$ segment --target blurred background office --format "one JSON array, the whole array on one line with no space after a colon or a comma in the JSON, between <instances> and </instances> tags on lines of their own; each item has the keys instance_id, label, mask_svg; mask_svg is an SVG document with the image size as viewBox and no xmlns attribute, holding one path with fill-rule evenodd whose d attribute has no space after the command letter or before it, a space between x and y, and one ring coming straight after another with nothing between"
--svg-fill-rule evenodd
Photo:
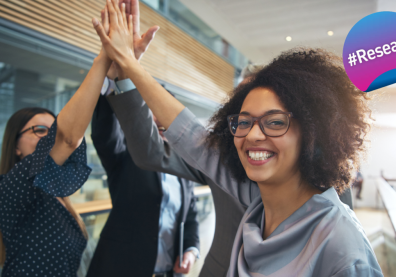
<instances>
[{"instance_id":1,"label":"blurred background office","mask_svg":"<svg viewBox=\"0 0 396 277\"><path fill-rule=\"evenodd\" d=\"M140 2L142 31L155 24L161 28L141 62L146 69L150 73L206 124L208 119L237 84L241 81L240 72L248 63L265 64L282 51L297 46L320 47L333 51L341 56L344 41L349 31L355 23L365 16L378 11L396 11L396 2L388 0L321 0L317 1L299 0L269 1L257 0L145 0ZM98 16L105 0L1 0L0 5L0 133L1 141L6 123L11 114L23 107L34 106L46 107L57 114L80 85L100 49L100 42L91 26L90 19ZM372 103L374 123L370 137L371 147L367 157L360 169L363 180L359 199L354 190L354 203L355 211L372 244L385 276L396 276L396 143L396 85L369 93L374 97ZM87 225L90 237L79 272L79 277L85 275L100 232L108 216L111 207L105 174L90 139L90 127L86 135L88 146L88 161L93 170L87 183L71 199ZM209 188L197 184L196 190L201 226L201 258L196 264L189 276L197 276L212 241L215 216ZM65 27L63 22L68 22L71 27Z\"/></svg>"}]
</instances>

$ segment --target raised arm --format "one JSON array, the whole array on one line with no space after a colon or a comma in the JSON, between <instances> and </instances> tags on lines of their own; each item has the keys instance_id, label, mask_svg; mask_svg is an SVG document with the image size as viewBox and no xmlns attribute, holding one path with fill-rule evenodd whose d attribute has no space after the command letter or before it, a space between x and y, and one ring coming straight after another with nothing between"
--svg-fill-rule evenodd
<instances>
[{"instance_id":1,"label":"raised arm","mask_svg":"<svg viewBox=\"0 0 396 277\"><path fill-rule=\"evenodd\" d=\"M124 132L129 152L136 165L143 169L147 170L164 172L202 184L206 184L206 177L199 171L192 167L181 158L159 134L158 129L153 120L152 114L148 107L144 102L141 96L137 90L132 90L119 95L111 95L106 98L111 105L117 117Z\"/></svg>"},{"instance_id":2,"label":"raised arm","mask_svg":"<svg viewBox=\"0 0 396 277\"><path fill-rule=\"evenodd\" d=\"M101 51L98 57L94 60L94 64L78 90L72 98L62 110L58 116L58 130L55 144L50 154L56 163L60 165L63 164L73 151L80 145L85 131L92 117L93 112L99 97L99 93L105 77L109 69L111 62L106 55L105 51ZM139 14L139 9L133 8L139 5L137 0L124 0L120 2L117 0L117 9L119 10L119 4L122 4L122 10L134 18L135 24L134 28L131 28L131 38L129 47L133 46L134 51L130 51L136 62L147 49L155 33L160 28L157 26L153 26L144 34L140 37ZM108 33L109 21L107 10L102 10L102 17L103 24L102 29L105 35ZM100 22L96 19L93 19L93 24L96 25Z\"/></svg>"},{"instance_id":3,"label":"raised arm","mask_svg":"<svg viewBox=\"0 0 396 277\"><path fill-rule=\"evenodd\" d=\"M121 130L120 125L113 111L103 95L101 96L95 109L92 122L92 138L96 149L103 165L107 172L111 171L112 168L118 166L118 162L122 160L126 148L123 131ZM120 8L125 10L126 15L133 15L134 21L135 23L133 29L133 44L129 46L134 50L134 54L136 59L139 61L149 46L159 28L158 26L151 27L147 32L140 36L139 16L140 17L138 0L122 0L119 4ZM110 84L116 79L121 80L126 78L118 65L114 62L113 62L107 74ZM106 16L108 15L107 8L106 8L101 11L102 22L108 22ZM111 94L110 85L109 85L106 92L103 92L104 96ZM108 33L109 26L105 25L104 28L106 33Z\"/></svg>"},{"instance_id":4,"label":"raised arm","mask_svg":"<svg viewBox=\"0 0 396 277\"><path fill-rule=\"evenodd\" d=\"M133 42L133 32L135 20L132 19L132 15L129 15L128 22L126 17L119 8L119 0L107 0L107 5L110 16L110 33L107 37L105 30L101 24L97 21L95 28L109 57L118 64L126 76L130 78L136 86L145 101L157 118L160 118L163 126L167 129L173 121L184 108L184 106L171 95L149 74L141 66L133 54L133 50L129 47Z\"/></svg>"},{"instance_id":5,"label":"raised arm","mask_svg":"<svg viewBox=\"0 0 396 277\"><path fill-rule=\"evenodd\" d=\"M110 66L111 62L104 53L102 50L98 57L94 59L93 65L91 69L88 73L85 79L77 91L61 111L58 116L57 120L58 124L55 143L50 153L50 155L57 165L62 165L67 159L81 143L86 129L92 117L94 109L98 100L103 81Z\"/></svg>"},{"instance_id":6,"label":"raised arm","mask_svg":"<svg viewBox=\"0 0 396 277\"><path fill-rule=\"evenodd\" d=\"M165 172L200 183L205 184L206 181L202 173L190 166L170 148L168 143L163 141L159 135L158 130L152 119L152 114L137 91L129 91L119 95L111 95L107 97L118 119L125 134L129 151L135 163L142 168L148 170ZM147 49L155 34L159 27L155 26L151 27L146 33L140 36L140 21L139 4L138 0L124 0L114 4L122 10L125 9L126 17L132 14L132 27L128 30L133 42L130 46L133 50L136 61L140 60L143 54ZM107 76L122 79L128 78L125 72L114 62L112 67ZM107 33L106 26L104 26L105 33Z\"/></svg>"},{"instance_id":7,"label":"raised arm","mask_svg":"<svg viewBox=\"0 0 396 277\"><path fill-rule=\"evenodd\" d=\"M156 117L160 119L162 125L167 129L173 125L180 127L180 133L173 131L171 135L166 134L167 137L171 137L172 145L173 149L188 163L193 167L197 169L207 176L224 190L241 201L242 204L247 205L256 197L260 195L256 183L247 180L246 184L240 184L233 179L223 164L217 152L212 149L207 149L204 140L207 133L205 129L189 111L150 76L140 65L131 53L133 52L128 46L132 37L132 21L130 17L127 23L126 16L119 10L117 0L107 0L110 16L110 32L108 37L99 23L95 27L97 32L109 57L118 63L123 71L134 83L145 101ZM176 124L172 124L177 120Z\"/></svg>"},{"instance_id":8,"label":"raised arm","mask_svg":"<svg viewBox=\"0 0 396 277\"><path fill-rule=\"evenodd\" d=\"M119 123L105 96L100 96L92 118L92 124L91 122L92 130L91 137L95 148L103 166L107 172L111 172L113 168L119 166L119 162L122 162L122 158L127 149L124 139L124 134L122 131Z\"/></svg>"}]
</instances>

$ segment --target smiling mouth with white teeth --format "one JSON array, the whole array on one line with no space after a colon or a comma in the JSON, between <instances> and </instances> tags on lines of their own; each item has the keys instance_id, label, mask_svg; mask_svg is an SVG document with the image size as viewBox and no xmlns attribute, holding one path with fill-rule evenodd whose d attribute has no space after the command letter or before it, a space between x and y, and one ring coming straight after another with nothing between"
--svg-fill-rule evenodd
<instances>
[{"instance_id":1,"label":"smiling mouth with white teeth","mask_svg":"<svg viewBox=\"0 0 396 277\"><path fill-rule=\"evenodd\" d=\"M275 155L274 154L273 152L263 151L248 151L248 153L249 157L253 160L259 161L260 160L265 160L270 158Z\"/></svg>"}]
</instances>

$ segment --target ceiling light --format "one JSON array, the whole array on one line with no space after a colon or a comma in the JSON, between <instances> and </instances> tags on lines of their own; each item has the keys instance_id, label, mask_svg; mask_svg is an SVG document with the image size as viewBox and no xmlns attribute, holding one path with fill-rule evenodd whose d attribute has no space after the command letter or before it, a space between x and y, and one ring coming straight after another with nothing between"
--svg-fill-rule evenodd
<instances>
[{"instance_id":1,"label":"ceiling light","mask_svg":"<svg viewBox=\"0 0 396 277\"><path fill-rule=\"evenodd\" d=\"M292 39L292 37L291 36L287 36L286 39L286 41L291 41Z\"/></svg>"},{"instance_id":2,"label":"ceiling light","mask_svg":"<svg viewBox=\"0 0 396 277\"><path fill-rule=\"evenodd\" d=\"M334 32L333 31L329 31L327 32L328 36L333 36Z\"/></svg>"}]
</instances>

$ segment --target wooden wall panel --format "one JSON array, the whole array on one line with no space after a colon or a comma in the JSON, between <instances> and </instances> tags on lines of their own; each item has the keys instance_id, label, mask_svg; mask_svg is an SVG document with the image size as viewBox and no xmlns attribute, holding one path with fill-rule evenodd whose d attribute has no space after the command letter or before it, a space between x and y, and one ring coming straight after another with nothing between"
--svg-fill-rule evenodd
<instances>
[{"instance_id":1,"label":"wooden wall panel","mask_svg":"<svg viewBox=\"0 0 396 277\"><path fill-rule=\"evenodd\" d=\"M190 91L221 103L233 87L234 67L156 12L144 4L140 2L141 16L141 30L143 34L150 26L157 25L161 27L150 47L141 62L145 69L153 76ZM105 2L104 0L0 0L0 16L6 19L91 52L99 53L101 45L91 23L91 17L100 17L100 12Z\"/></svg>"}]
</instances>

